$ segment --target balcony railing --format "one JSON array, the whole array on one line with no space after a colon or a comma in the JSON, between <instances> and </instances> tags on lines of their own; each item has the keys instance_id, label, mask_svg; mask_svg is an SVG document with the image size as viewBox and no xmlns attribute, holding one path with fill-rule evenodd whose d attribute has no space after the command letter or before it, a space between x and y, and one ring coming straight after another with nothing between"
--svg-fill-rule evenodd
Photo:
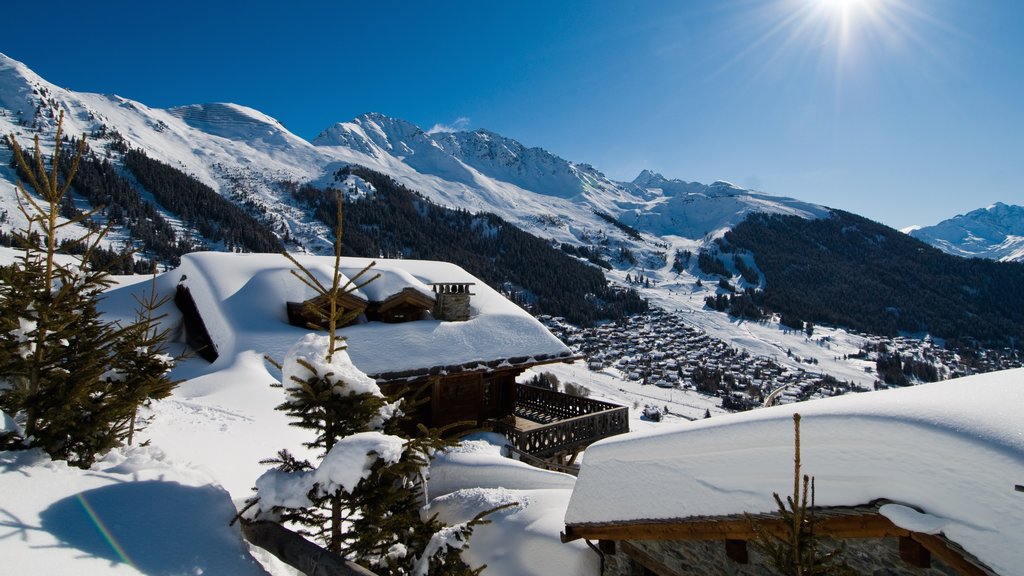
<instances>
[{"instance_id":1,"label":"balcony railing","mask_svg":"<svg viewBox=\"0 0 1024 576\"><path fill-rule=\"evenodd\" d=\"M600 439L629 431L628 408L607 402L565 394L541 388L517 384L515 408L516 422L528 421L530 425L524 426L506 421L499 422L495 429L502 433L517 450L540 458L546 458L561 454L571 454Z\"/></svg>"}]
</instances>

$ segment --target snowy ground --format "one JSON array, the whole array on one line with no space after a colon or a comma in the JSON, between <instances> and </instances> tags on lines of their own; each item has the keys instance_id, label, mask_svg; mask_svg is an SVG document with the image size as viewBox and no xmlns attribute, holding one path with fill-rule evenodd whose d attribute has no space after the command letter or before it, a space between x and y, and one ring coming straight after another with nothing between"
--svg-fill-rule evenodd
<instances>
[{"instance_id":1,"label":"snowy ground","mask_svg":"<svg viewBox=\"0 0 1024 576\"><path fill-rule=\"evenodd\" d=\"M147 415L153 420L138 436L149 445L118 450L89 470L70 468L35 452L21 453L0 452L0 573L81 574L291 574L295 572L261 550L248 548L231 520L267 467L258 463L284 447L303 458L307 433L293 426L276 407L285 396L259 350L242 350L211 365L198 357L179 362L171 376L184 380L169 399L155 403ZM491 523L477 528L467 559L474 565L486 563L491 575L545 574L556 565L562 574L594 574L598 557L583 544L563 545L559 540L563 516L575 479L571 476L536 469L501 456L500 447L485 440L467 442L432 466L430 483L431 511L451 522L462 522L499 503L516 502L516 506L494 513ZM115 293L104 306L114 316L131 317L132 300ZM233 334L235 342L264 341L266 326L260 325L260 334ZM131 277L121 284L137 291L150 287L143 277ZM281 322L286 336L295 329Z\"/></svg>"},{"instance_id":2,"label":"snowy ground","mask_svg":"<svg viewBox=\"0 0 1024 576\"><path fill-rule=\"evenodd\" d=\"M141 434L152 446L118 451L86 472L34 453L0 453L0 573L85 574L264 574L293 574L292 570L257 549L248 551L236 528L227 525L265 467L258 462L283 447L301 453L306 434L293 426L274 407L282 400L282 390L268 386L274 380L264 368L261 356L243 353L230 368L184 381L172 397L153 406L153 423ZM431 471L432 510L451 523L465 521L497 504L517 501L518 505L493 515L493 523L477 528L467 559L474 565L486 563L491 575L544 574L557 565L564 574L595 574L597 557L582 544L562 545L558 538L565 509L575 480L572 476L539 470L501 456L499 446L477 439L438 461ZM197 358L179 367L177 374L200 372Z\"/></svg>"},{"instance_id":3,"label":"snowy ground","mask_svg":"<svg viewBox=\"0 0 1024 576\"><path fill-rule=\"evenodd\" d=\"M283 399L283 390L271 386L279 377L269 370L259 349L242 349L212 365L196 358L181 362L172 374L183 381L172 397L152 406L152 423L139 435L149 446L117 450L88 471L71 468L34 453L0 453L0 573L109 574L295 574L263 551L248 548L230 520L266 467L258 463L284 447L301 456L307 435L274 409ZM501 456L499 447L483 438L468 442L436 462L431 471L431 511L450 522L461 522L498 504L518 503L491 516L493 523L477 528L465 557L474 565L486 563L491 576L547 574L556 566L561 574L597 574L600 559L582 543L560 544L559 536L576 480L570 476L534 469ZM607 399L630 407L630 429L638 436L705 427L705 412L714 416L708 423L735 418L723 415L719 399L690 391L645 386L624 380L615 369L592 371L578 363L545 365L535 370L552 372L563 382L576 382L590 389L592 397ZM855 335L819 327L815 334L831 336L831 350L798 334L787 334L770 325L739 324L722 314L701 312L703 295L692 293L692 278L684 278L676 288L666 279L645 295L666 308L692 310L695 324L732 343L746 337L742 346L785 359L784 349L793 348L794 354L818 357L822 365L834 356L855 352L860 344ZM130 316L131 299L114 296L106 306L119 316ZM254 334L235 333L232 342L266 342L266 324ZM641 417L645 404L669 409L660 423ZM861 368L839 362L830 373L849 371L848 379L865 378ZM144 276L122 280L138 291L147 286ZM852 475L845 484L858 485ZM1006 376L1019 379L1020 371Z\"/></svg>"}]
</instances>

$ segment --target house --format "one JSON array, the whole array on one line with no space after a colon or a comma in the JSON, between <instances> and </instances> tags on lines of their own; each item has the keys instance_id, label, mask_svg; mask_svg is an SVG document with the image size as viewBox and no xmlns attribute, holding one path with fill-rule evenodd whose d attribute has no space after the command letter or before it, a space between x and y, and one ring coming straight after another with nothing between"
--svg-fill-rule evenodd
<instances>
[{"instance_id":1,"label":"house","mask_svg":"<svg viewBox=\"0 0 1024 576\"><path fill-rule=\"evenodd\" d=\"M514 382L528 368L577 359L570 350L532 316L456 265L443 262L407 260L379 260L362 278L358 275L372 261L358 258L343 258L340 269L346 283L350 278L358 288L345 296L340 304L356 313L338 333L347 339L347 352L355 365L375 380L385 393L418 393L423 400L414 415L415 421L438 427L459 423L475 426L496 426L528 454L564 458L596 439L628 430L628 419L621 407L549 391L536 392ZM318 323L315 309L325 301L292 273L293 265L281 255L203 252L184 255L179 268L163 275L162 283L173 282L186 340L212 362L222 362L251 350L280 360L295 341ZM334 263L333 257L299 256L298 260L329 287Z\"/></svg>"},{"instance_id":2,"label":"house","mask_svg":"<svg viewBox=\"0 0 1024 576\"><path fill-rule=\"evenodd\" d=\"M901 389L850 395L728 415L599 442L587 448L565 518L564 541L583 539L595 542L595 552L601 555L604 575L768 574L756 545L754 525L770 532L781 529L773 492L785 497L793 493L793 411L800 411L802 472L814 477L817 527L827 546L842 545L844 558L856 573L915 574L1019 574L1024 562L1024 421L1019 412L1024 403L1024 370L1018 369Z\"/></svg>"}]
</instances>

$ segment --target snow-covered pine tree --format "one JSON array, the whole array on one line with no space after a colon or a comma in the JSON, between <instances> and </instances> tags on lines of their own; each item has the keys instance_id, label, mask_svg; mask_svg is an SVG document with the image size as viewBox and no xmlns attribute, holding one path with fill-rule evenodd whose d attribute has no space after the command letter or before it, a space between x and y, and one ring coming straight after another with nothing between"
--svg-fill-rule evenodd
<instances>
[{"instance_id":1,"label":"snow-covered pine tree","mask_svg":"<svg viewBox=\"0 0 1024 576\"><path fill-rule=\"evenodd\" d=\"M59 235L67 236L74 225L84 223L94 212L83 213L67 220L59 214L85 146L84 137L78 140L75 155L61 184L60 162L63 114L58 121L50 172L37 135L30 161L12 134L8 139L20 175L17 187L19 207L28 224L17 236L24 252L19 261L0 270L0 408L17 421L24 433L8 439L8 447L40 447L53 457L86 468L101 454L120 444L127 436L139 402L168 395L173 384L167 380L167 362L119 370L118 353L137 341L134 325L127 328L103 320L96 306L111 281L107 270L93 265L92 257L107 231L84 226L82 236L61 239L82 254L73 258L58 258Z\"/></svg>"},{"instance_id":2,"label":"snow-covered pine tree","mask_svg":"<svg viewBox=\"0 0 1024 576\"><path fill-rule=\"evenodd\" d=\"M437 431L420 426L418 435L411 438L402 433L401 394L388 400L374 381L353 365L336 330L354 314L339 305L342 296L376 279L368 276L373 262L349 280L340 275L342 202L338 191L338 227L336 231L333 275L329 286L294 258L286 254L296 267L293 273L316 292L326 304L325 308L308 310L322 321L319 327L327 334L307 334L290 349L281 368L287 400L278 407L296 420L291 424L311 430L316 436L305 445L317 451L317 465L281 450L275 458L264 462L278 465L257 479L252 520L271 519L301 527L301 532L321 542L330 551L352 560L380 574L411 575L418 562L422 574L477 574L459 558L459 538L447 538L439 545L437 535L445 528L433 517L424 520L421 513L425 504L425 473L433 454L447 445ZM460 535L463 543L475 524L447 527L447 532Z\"/></svg>"}]
</instances>

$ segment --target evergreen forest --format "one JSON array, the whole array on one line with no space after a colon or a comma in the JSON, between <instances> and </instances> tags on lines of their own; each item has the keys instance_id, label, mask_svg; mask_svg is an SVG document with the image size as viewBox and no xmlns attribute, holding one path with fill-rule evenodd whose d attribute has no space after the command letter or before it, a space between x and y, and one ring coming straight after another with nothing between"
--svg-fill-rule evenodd
<instances>
[{"instance_id":1,"label":"evergreen forest","mask_svg":"<svg viewBox=\"0 0 1024 576\"><path fill-rule=\"evenodd\" d=\"M162 207L181 218L187 226L196 230L205 238L213 242L223 243L227 251L262 252L279 252L283 250L281 242L267 226L238 206L195 178L171 166L150 158L139 150L131 149L124 154L124 163L141 185L149 192Z\"/></svg>"},{"instance_id":2,"label":"evergreen forest","mask_svg":"<svg viewBox=\"0 0 1024 576\"><path fill-rule=\"evenodd\" d=\"M975 342L992 347L1015 346L1024 335L1024 264L965 258L949 255L901 232L853 214L835 210L830 218L806 219L795 216L753 214L726 235L720 245L723 251L749 251L766 280L764 290L755 292L755 302L767 310L785 315L791 325L797 320L839 325L870 333L891 336L901 333L926 333L952 341L952 345Z\"/></svg>"}]
</instances>

